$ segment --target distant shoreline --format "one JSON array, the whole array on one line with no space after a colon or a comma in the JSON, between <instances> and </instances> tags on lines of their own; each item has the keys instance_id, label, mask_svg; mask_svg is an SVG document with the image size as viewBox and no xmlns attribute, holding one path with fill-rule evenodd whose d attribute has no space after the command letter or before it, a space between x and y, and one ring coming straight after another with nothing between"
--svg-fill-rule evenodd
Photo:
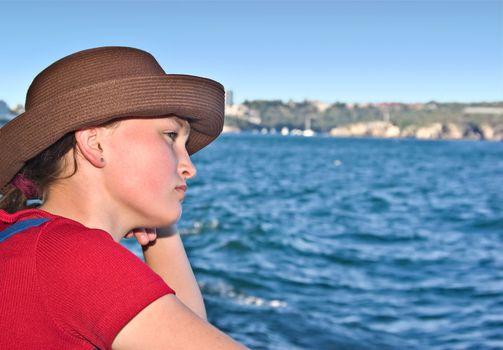
<instances>
[{"instance_id":1,"label":"distant shoreline","mask_svg":"<svg viewBox=\"0 0 503 350\"><path fill-rule=\"evenodd\" d=\"M331 129L329 132L321 132L308 129L291 129L284 127L279 130L275 128L269 128L241 129L231 126L224 126L223 133L238 133L245 132L255 134L276 134L286 136L302 136L307 137L317 135L342 138L364 138L387 139L404 139L427 140L455 140L486 141L499 142L503 141L503 125L494 127L487 124L480 125L473 123L458 124L454 123L440 123L438 122L423 126L410 125L402 129L390 122L378 121L365 122L355 123Z\"/></svg>"},{"instance_id":2,"label":"distant shoreline","mask_svg":"<svg viewBox=\"0 0 503 350\"><path fill-rule=\"evenodd\" d=\"M231 131L242 130L274 130L288 134L292 131L297 134L307 136L312 132L329 134L333 136L356 137L439 139L457 139L503 141L503 102L455 103L440 103L433 101L425 103L345 103L339 102L328 104L315 101L290 102L258 100L259 101L247 101L242 104L226 106L226 128Z\"/></svg>"}]
</instances>

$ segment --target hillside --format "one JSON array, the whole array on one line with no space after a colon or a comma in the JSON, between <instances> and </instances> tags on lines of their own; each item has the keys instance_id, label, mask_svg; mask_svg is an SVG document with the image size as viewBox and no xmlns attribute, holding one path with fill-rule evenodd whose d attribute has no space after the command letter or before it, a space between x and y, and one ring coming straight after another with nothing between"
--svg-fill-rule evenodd
<instances>
[{"instance_id":1,"label":"hillside","mask_svg":"<svg viewBox=\"0 0 503 350\"><path fill-rule=\"evenodd\" d=\"M329 133L335 136L411 137L426 138L453 138L492 139L499 140L503 139L503 102L483 103L438 103L433 101L425 103L406 104L402 103L367 103L351 104L338 102L330 105L314 101L292 102L285 103L279 100L257 100L246 101L238 107L229 105L226 109L226 124L230 127L237 127L243 130L259 129L264 128L280 130L285 127L289 129L304 129L309 128L319 133ZM256 120L260 120L260 124L248 122L251 115Z\"/></svg>"}]
</instances>

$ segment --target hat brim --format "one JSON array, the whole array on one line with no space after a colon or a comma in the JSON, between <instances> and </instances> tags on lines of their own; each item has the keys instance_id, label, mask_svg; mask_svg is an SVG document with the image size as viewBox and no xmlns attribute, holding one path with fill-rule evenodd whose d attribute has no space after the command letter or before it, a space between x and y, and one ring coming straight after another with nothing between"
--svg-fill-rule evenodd
<instances>
[{"instance_id":1,"label":"hat brim","mask_svg":"<svg viewBox=\"0 0 503 350\"><path fill-rule=\"evenodd\" d=\"M213 141L222 132L224 121L224 88L220 83L206 78L176 74L166 74L161 76L146 76L112 80L88 86L63 94L56 99L48 97L44 103L30 109L15 118L0 129L0 163L3 169L0 175L0 188L4 188L24 165L26 161L32 158L47 148L69 132L82 128L99 125L115 119L129 116L140 117L149 117L175 115L190 122L191 129L187 144L188 153L193 154ZM46 120L52 120L49 125Z\"/></svg>"}]
</instances>

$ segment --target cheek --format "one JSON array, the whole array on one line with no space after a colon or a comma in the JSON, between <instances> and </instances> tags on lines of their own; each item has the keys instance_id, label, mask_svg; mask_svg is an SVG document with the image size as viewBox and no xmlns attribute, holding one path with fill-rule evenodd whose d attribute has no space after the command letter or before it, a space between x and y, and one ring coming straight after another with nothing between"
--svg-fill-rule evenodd
<instances>
[{"instance_id":1,"label":"cheek","mask_svg":"<svg viewBox=\"0 0 503 350\"><path fill-rule=\"evenodd\" d=\"M176 174L176 162L173 153L167 144L158 142L151 145L153 147L147 147L136 149L135 156L139 159L138 164L134 165L138 173L143 175L138 179L139 183L153 191L160 191L176 179L173 178Z\"/></svg>"},{"instance_id":2,"label":"cheek","mask_svg":"<svg viewBox=\"0 0 503 350\"><path fill-rule=\"evenodd\" d=\"M176 182L175 176L176 170L174 166L172 166L173 161L162 157L151 157L152 162L148 163L151 165L144 165L149 168L146 170L147 174L145 174L144 178L139 180L147 187L153 191L158 191L160 192L164 189L169 190L171 186L170 185Z\"/></svg>"},{"instance_id":3,"label":"cheek","mask_svg":"<svg viewBox=\"0 0 503 350\"><path fill-rule=\"evenodd\" d=\"M166 186L166 182L170 180L176 172L176 161L173 152L167 144L162 140L156 140L153 138L136 138L132 137L125 143L114 148L113 156L111 159L115 179L123 181L127 187L139 187L150 190L159 190Z\"/></svg>"}]
</instances>

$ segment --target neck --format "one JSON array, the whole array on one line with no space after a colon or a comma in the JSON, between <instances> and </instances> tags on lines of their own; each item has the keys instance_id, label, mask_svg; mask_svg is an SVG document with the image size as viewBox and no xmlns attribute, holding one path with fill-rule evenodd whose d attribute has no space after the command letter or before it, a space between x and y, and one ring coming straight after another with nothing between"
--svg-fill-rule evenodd
<instances>
[{"instance_id":1,"label":"neck","mask_svg":"<svg viewBox=\"0 0 503 350\"><path fill-rule=\"evenodd\" d=\"M70 178L61 183L55 184L50 188L47 194L46 199L40 209L56 215L68 218L81 223L86 227L100 229L105 231L111 235L115 242L119 242L124 236L128 232L132 229L124 225L124 220L120 220L118 213L106 198L101 195L104 191L91 190L76 179Z\"/></svg>"}]
</instances>

